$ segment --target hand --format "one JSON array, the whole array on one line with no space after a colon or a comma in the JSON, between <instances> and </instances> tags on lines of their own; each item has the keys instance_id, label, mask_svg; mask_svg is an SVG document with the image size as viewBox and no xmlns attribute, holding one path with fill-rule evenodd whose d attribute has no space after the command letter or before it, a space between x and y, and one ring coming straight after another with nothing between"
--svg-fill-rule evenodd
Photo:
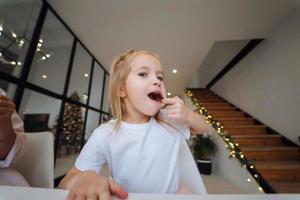
<instances>
[{"instance_id":1,"label":"hand","mask_svg":"<svg viewBox=\"0 0 300 200\"><path fill-rule=\"evenodd\" d=\"M12 100L8 97L1 95L0 96L0 116L8 116L10 117L14 111L15 109L15 105Z\"/></svg>"},{"instance_id":2,"label":"hand","mask_svg":"<svg viewBox=\"0 0 300 200\"><path fill-rule=\"evenodd\" d=\"M128 195L128 193L124 191L121 187L112 181L105 178L92 171L84 171L86 172L81 172L78 176L74 178L74 181L72 185L71 183L71 189L67 197L67 200L75 200L79 199L96 200L98 199L103 200L110 200L110 194L114 195L121 199L126 199Z\"/></svg>"},{"instance_id":3,"label":"hand","mask_svg":"<svg viewBox=\"0 0 300 200\"><path fill-rule=\"evenodd\" d=\"M183 123L187 124L189 117L190 111L185 105L183 101L183 100L176 96L172 98L166 98L161 101L166 105L167 113L167 115L169 118L177 120Z\"/></svg>"}]
</instances>

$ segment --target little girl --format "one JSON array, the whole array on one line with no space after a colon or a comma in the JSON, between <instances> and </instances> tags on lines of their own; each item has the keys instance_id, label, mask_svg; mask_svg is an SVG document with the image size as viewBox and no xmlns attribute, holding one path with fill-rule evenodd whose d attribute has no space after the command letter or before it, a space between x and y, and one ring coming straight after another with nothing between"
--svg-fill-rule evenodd
<instances>
[{"instance_id":1,"label":"little girl","mask_svg":"<svg viewBox=\"0 0 300 200\"><path fill-rule=\"evenodd\" d=\"M111 194L123 199L127 198L128 192L137 193L179 193L179 181L178 153L181 140L189 138L190 133L202 133L207 131L208 126L203 117L188 109L179 97L167 98L163 77L162 67L159 57L152 53L145 51L131 50L115 59L110 69L110 88L109 92L110 106L114 119L105 124L101 124L94 132L82 150L73 167L61 182L59 188L69 189L68 199L109 199ZM109 166L113 181L100 176L99 173L105 163Z\"/></svg>"}]
</instances>

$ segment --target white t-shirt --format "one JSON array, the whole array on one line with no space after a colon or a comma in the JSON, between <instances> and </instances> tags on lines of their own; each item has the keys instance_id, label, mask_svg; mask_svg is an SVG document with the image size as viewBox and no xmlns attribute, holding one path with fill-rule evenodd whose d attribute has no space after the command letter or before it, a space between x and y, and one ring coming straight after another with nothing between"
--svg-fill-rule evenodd
<instances>
[{"instance_id":1,"label":"white t-shirt","mask_svg":"<svg viewBox=\"0 0 300 200\"><path fill-rule=\"evenodd\" d=\"M179 177L180 173L178 165L178 156L181 139L189 139L190 135L188 126L166 118L165 111L160 111L161 116L164 121L173 125L176 129L164 124L159 124L153 116L146 124L133 124L122 122L120 128L115 132L112 131L116 120L112 120L107 123L100 125L94 132L82 150L75 163L76 168L82 171L87 170L93 170L99 173L105 163L108 164L113 180L128 192L137 193L176 193L179 185Z\"/></svg>"}]
</instances>

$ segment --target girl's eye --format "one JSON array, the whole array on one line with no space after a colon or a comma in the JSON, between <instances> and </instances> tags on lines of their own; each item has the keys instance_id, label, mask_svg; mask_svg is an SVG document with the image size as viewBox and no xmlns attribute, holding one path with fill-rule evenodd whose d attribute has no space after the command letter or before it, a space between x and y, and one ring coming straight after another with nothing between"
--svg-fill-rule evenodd
<instances>
[{"instance_id":1,"label":"girl's eye","mask_svg":"<svg viewBox=\"0 0 300 200\"><path fill-rule=\"evenodd\" d=\"M157 80L163 81L163 77L160 76L156 78L159 79Z\"/></svg>"},{"instance_id":2,"label":"girl's eye","mask_svg":"<svg viewBox=\"0 0 300 200\"><path fill-rule=\"evenodd\" d=\"M139 76L143 77L147 77L147 73L143 72L142 72L138 74Z\"/></svg>"}]
</instances>

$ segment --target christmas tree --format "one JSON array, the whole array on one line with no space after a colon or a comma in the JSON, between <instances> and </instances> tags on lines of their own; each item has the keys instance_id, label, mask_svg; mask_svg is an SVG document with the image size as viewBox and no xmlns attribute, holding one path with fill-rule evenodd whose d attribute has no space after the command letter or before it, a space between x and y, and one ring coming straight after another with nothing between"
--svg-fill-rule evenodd
<instances>
[{"instance_id":1,"label":"christmas tree","mask_svg":"<svg viewBox=\"0 0 300 200\"><path fill-rule=\"evenodd\" d=\"M68 103L65 103L63 121L62 133L61 131L59 146L61 147L64 146L67 148L67 154L74 151L75 149L75 152L79 151L81 144L81 140L84 126L82 116L81 107L77 105ZM73 92L69 98L76 101L80 101L80 98L77 92Z\"/></svg>"}]
</instances>

